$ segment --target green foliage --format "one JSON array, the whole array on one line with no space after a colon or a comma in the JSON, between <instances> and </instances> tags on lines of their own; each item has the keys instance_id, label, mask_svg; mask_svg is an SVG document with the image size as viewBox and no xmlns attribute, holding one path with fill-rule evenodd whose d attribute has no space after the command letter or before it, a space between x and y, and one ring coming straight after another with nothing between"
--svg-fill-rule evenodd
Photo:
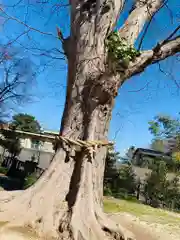
<instances>
[{"instance_id":1,"label":"green foliage","mask_svg":"<svg viewBox=\"0 0 180 240\"><path fill-rule=\"evenodd\" d=\"M130 46L126 41L126 40L121 38L119 32L117 31L112 32L107 39L106 44L108 51L110 57L114 62L119 63L125 67L125 68L128 67L130 61L134 61L136 57L140 55L140 52L133 47L135 46Z\"/></svg>"},{"instance_id":2,"label":"green foliage","mask_svg":"<svg viewBox=\"0 0 180 240\"><path fill-rule=\"evenodd\" d=\"M134 195L136 190L136 177L134 172L132 168L132 165L128 164L130 165L125 165L120 167L118 174L118 176L116 180L115 190L116 194L117 196L117 194L122 197L123 195L126 199L127 197L127 195Z\"/></svg>"},{"instance_id":3,"label":"green foliage","mask_svg":"<svg viewBox=\"0 0 180 240\"><path fill-rule=\"evenodd\" d=\"M8 151L12 156L13 157L17 156L19 155L21 151L21 147L19 137L17 133L15 131L1 130L2 138L0 138L0 145L7 150L8 150Z\"/></svg>"},{"instance_id":4,"label":"green foliage","mask_svg":"<svg viewBox=\"0 0 180 240\"><path fill-rule=\"evenodd\" d=\"M180 195L179 186L179 180L177 176L170 180L167 179L167 167L164 161L159 161L154 167L151 173L147 178L146 183L145 181L143 193L147 203L154 207L178 208L178 204L180 203L179 199Z\"/></svg>"},{"instance_id":5,"label":"green foliage","mask_svg":"<svg viewBox=\"0 0 180 240\"><path fill-rule=\"evenodd\" d=\"M112 193L111 188L106 185L104 187L104 196L112 196Z\"/></svg>"},{"instance_id":6,"label":"green foliage","mask_svg":"<svg viewBox=\"0 0 180 240\"><path fill-rule=\"evenodd\" d=\"M178 119L174 119L167 115L159 115L155 116L154 120L150 121L149 124L149 129L151 133L152 134L153 134L156 139L161 139L173 137L177 136L180 132L180 120Z\"/></svg>"},{"instance_id":7,"label":"green foliage","mask_svg":"<svg viewBox=\"0 0 180 240\"><path fill-rule=\"evenodd\" d=\"M173 118L167 115L156 115L153 120L149 122L149 129L154 138L152 141L151 148L154 150L162 151L163 153L166 149L165 148L165 142L163 141L168 141L168 139L174 139L174 140L173 144L171 141L171 146L167 143L168 149L167 149L171 157L167 158L167 159L163 159L167 164L168 169L171 171L179 171L180 167L180 160L179 162L180 156L180 119L178 118ZM170 158L172 159L170 161L169 158Z\"/></svg>"},{"instance_id":8,"label":"green foliage","mask_svg":"<svg viewBox=\"0 0 180 240\"><path fill-rule=\"evenodd\" d=\"M172 180L168 182L168 185L166 197L166 204L168 208L175 209L179 209L180 211L180 194L179 181L179 177L177 174Z\"/></svg>"},{"instance_id":9,"label":"green foliage","mask_svg":"<svg viewBox=\"0 0 180 240\"><path fill-rule=\"evenodd\" d=\"M156 207L180 210L180 191L179 178L180 177L176 176L170 180L169 175L167 175L169 167L164 160L158 159L146 159L147 163L146 163L152 170L150 174L148 174L146 179L143 184L140 178L138 179L134 172L132 164L123 164L119 165L119 169L115 168L118 158L119 160L119 154L114 151L114 149L109 149L107 156L105 168L104 191L104 196L112 196L117 198L139 202L139 197L143 195L147 204L153 207Z\"/></svg>"},{"instance_id":10,"label":"green foliage","mask_svg":"<svg viewBox=\"0 0 180 240\"><path fill-rule=\"evenodd\" d=\"M104 195L112 195L119 198L128 198L128 195L131 196L135 194L136 188L136 182L135 175L133 171L132 166L127 164L121 166L119 170L117 169L116 164L120 157L118 152L114 152L116 151L114 149L110 148L107 154L105 166L104 179Z\"/></svg>"},{"instance_id":11,"label":"green foliage","mask_svg":"<svg viewBox=\"0 0 180 240\"><path fill-rule=\"evenodd\" d=\"M1 166L0 169L0 173L6 175L6 174L8 171L8 169L4 167Z\"/></svg>"},{"instance_id":12,"label":"green foliage","mask_svg":"<svg viewBox=\"0 0 180 240\"><path fill-rule=\"evenodd\" d=\"M107 158L105 171L104 188L104 196L111 196L122 199L133 201L138 201L140 195L143 195L147 204L156 207L180 210L180 192L179 177L177 176L171 179L167 175L168 171L167 164L160 159L155 159L151 161L147 159L148 163L152 170L150 174L148 174L146 180L142 184L140 177L138 181L138 179L134 172L133 167L131 164L120 165L119 171L115 166L117 154L112 148L107 154Z\"/></svg>"},{"instance_id":13,"label":"green foliage","mask_svg":"<svg viewBox=\"0 0 180 240\"><path fill-rule=\"evenodd\" d=\"M31 174L25 178L24 187L22 188L26 189L33 185L37 180L38 179L35 173L33 173Z\"/></svg>"},{"instance_id":14,"label":"green foliage","mask_svg":"<svg viewBox=\"0 0 180 240\"><path fill-rule=\"evenodd\" d=\"M150 219L151 219L150 223L154 222L153 223L171 224L171 226L179 228L179 215L177 214L171 214L171 213L167 211L163 211L159 209L156 209L146 205L144 205L139 202L129 201L116 199L110 198L106 198L105 196L104 201L104 211L108 213L114 212L120 212L124 213L125 212L136 216L143 221L146 219L148 219L146 217L147 215L149 220ZM144 237L143 240L145 240Z\"/></svg>"},{"instance_id":15,"label":"green foliage","mask_svg":"<svg viewBox=\"0 0 180 240\"><path fill-rule=\"evenodd\" d=\"M36 120L34 116L26 114L20 113L21 114L14 115L13 118L11 125L10 123L10 128L23 131L28 132L36 133L40 133L41 129L41 127L37 120Z\"/></svg>"},{"instance_id":16,"label":"green foliage","mask_svg":"<svg viewBox=\"0 0 180 240\"><path fill-rule=\"evenodd\" d=\"M107 155L105 163L104 180L104 191L106 194L109 193L109 195L114 187L115 182L118 172L116 167L116 163L119 159L119 153L117 152L115 152L114 147L113 149L112 147L108 149Z\"/></svg>"}]
</instances>

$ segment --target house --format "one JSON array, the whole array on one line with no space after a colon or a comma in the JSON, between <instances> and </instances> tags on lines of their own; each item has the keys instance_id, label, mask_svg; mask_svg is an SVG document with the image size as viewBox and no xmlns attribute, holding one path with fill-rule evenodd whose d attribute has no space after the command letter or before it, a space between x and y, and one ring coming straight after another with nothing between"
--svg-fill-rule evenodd
<instances>
[{"instance_id":1,"label":"house","mask_svg":"<svg viewBox=\"0 0 180 240\"><path fill-rule=\"evenodd\" d=\"M157 151L150 149L141 148L137 148L133 154L132 159L132 164L136 166L146 166L149 159L163 159L167 161L171 161L171 156L170 154L159 151Z\"/></svg>"},{"instance_id":2,"label":"house","mask_svg":"<svg viewBox=\"0 0 180 240\"><path fill-rule=\"evenodd\" d=\"M14 131L19 135L21 145L22 149L18 157L19 162L19 166L27 161L32 161L37 162L37 166L41 171L41 172L48 168L53 157L55 153L53 147L53 142L55 138L59 135L59 132L55 132L49 131L44 130L43 132L39 133L24 132L19 130ZM11 161L8 158L9 153L4 149L0 145L0 155L8 159L5 161ZM2 128L8 131L13 131L6 126L1 126L1 130ZM7 165L11 164L10 163L7 162Z\"/></svg>"}]
</instances>

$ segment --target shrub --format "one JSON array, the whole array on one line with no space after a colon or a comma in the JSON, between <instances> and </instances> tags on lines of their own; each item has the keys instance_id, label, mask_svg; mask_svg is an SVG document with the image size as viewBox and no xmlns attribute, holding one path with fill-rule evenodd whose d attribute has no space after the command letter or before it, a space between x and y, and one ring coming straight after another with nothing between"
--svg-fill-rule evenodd
<instances>
[{"instance_id":1,"label":"shrub","mask_svg":"<svg viewBox=\"0 0 180 240\"><path fill-rule=\"evenodd\" d=\"M112 192L110 187L104 187L104 196L112 196Z\"/></svg>"},{"instance_id":2,"label":"shrub","mask_svg":"<svg viewBox=\"0 0 180 240\"><path fill-rule=\"evenodd\" d=\"M0 169L0 173L6 175L8 171L8 169L4 167L1 166Z\"/></svg>"},{"instance_id":3,"label":"shrub","mask_svg":"<svg viewBox=\"0 0 180 240\"><path fill-rule=\"evenodd\" d=\"M33 185L37 180L38 179L36 175L34 174L36 173L33 173L31 174L25 178L24 184L23 188L26 189Z\"/></svg>"}]
</instances>

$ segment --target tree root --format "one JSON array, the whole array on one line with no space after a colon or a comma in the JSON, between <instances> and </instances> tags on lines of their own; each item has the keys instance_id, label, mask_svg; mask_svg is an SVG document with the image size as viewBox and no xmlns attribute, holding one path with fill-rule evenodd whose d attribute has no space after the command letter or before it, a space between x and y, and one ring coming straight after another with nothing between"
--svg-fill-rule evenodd
<instances>
[{"instance_id":1,"label":"tree root","mask_svg":"<svg viewBox=\"0 0 180 240\"><path fill-rule=\"evenodd\" d=\"M71 214L70 212L66 212L62 217L62 219L60 221L58 229L60 237L61 240L66 239L73 239L73 234L72 229L70 225L71 219Z\"/></svg>"},{"instance_id":2,"label":"tree root","mask_svg":"<svg viewBox=\"0 0 180 240\"><path fill-rule=\"evenodd\" d=\"M101 219L97 218L89 219L88 220L84 218L84 220L76 219L76 223L74 223L75 219L73 221L71 217L67 217L61 220L59 228L59 239L62 240L98 240L102 239L109 240L109 239L114 240L135 240L133 234L128 231L121 226L117 224L114 223L114 222L107 218Z\"/></svg>"},{"instance_id":3,"label":"tree root","mask_svg":"<svg viewBox=\"0 0 180 240\"><path fill-rule=\"evenodd\" d=\"M57 235L51 235L50 231L45 234L40 234L39 229L27 223L23 225L18 225L7 223L1 228L0 235L1 239L1 232L7 232L11 231L13 234L13 230L16 233L19 229L24 232L27 231L27 235L29 231L36 235L37 239L41 239L43 240L47 239L62 240L135 240L131 233L127 232L127 230L109 220L108 218L103 219L97 218L90 218L86 216L80 219L78 219L70 213L66 212L61 219L59 223L59 227L57 230ZM41 224L43 224L43 218Z\"/></svg>"},{"instance_id":4,"label":"tree root","mask_svg":"<svg viewBox=\"0 0 180 240\"><path fill-rule=\"evenodd\" d=\"M102 229L114 239L119 240L135 240L135 237L132 232L129 231L123 227L119 224L113 221L104 213L100 210L96 215L97 218L99 223L100 223Z\"/></svg>"},{"instance_id":5,"label":"tree root","mask_svg":"<svg viewBox=\"0 0 180 240\"><path fill-rule=\"evenodd\" d=\"M101 209L101 179L98 174L102 175L100 165L97 164L92 167L92 161L85 157L79 158L75 161L63 162L59 163L59 158L65 158L65 154L58 153L60 157L56 156L53 162L48 170L35 185L24 191L20 192L19 191L1 196L0 194L0 198L4 203L0 208L0 222L7 222L3 228L6 231L16 228L27 228L27 226L38 235L38 239L75 240L131 240L135 237L120 225L117 225L104 214Z\"/></svg>"},{"instance_id":6,"label":"tree root","mask_svg":"<svg viewBox=\"0 0 180 240\"><path fill-rule=\"evenodd\" d=\"M100 216L88 216L84 215L81 219L77 216L73 216L73 214L69 212L69 213L64 214L64 215L60 222L59 229L59 239L62 240L98 240L102 239L109 240L135 240L135 238L131 232L121 226L121 225L117 224L109 219L108 218L105 214Z\"/></svg>"}]
</instances>

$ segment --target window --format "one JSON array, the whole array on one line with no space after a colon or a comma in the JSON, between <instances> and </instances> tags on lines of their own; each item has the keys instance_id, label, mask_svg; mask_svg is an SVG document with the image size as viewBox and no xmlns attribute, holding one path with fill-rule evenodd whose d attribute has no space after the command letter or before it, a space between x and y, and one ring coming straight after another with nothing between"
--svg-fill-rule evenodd
<instances>
[{"instance_id":1,"label":"window","mask_svg":"<svg viewBox=\"0 0 180 240\"><path fill-rule=\"evenodd\" d=\"M40 141L38 140L32 139L31 142L31 148L35 149L39 149L40 147Z\"/></svg>"}]
</instances>

